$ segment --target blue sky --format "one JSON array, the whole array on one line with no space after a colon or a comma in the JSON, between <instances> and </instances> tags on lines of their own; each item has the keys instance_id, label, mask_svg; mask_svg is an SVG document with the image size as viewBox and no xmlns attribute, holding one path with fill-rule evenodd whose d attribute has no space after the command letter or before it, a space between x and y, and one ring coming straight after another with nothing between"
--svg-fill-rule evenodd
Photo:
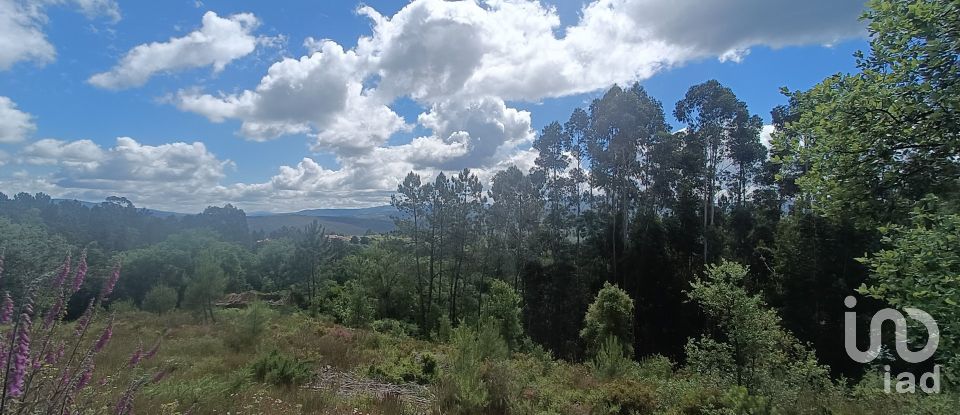
<instances>
[{"instance_id":1,"label":"blue sky","mask_svg":"<svg viewBox=\"0 0 960 415\"><path fill-rule=\"evenodd\" d=\"M778 88L806 89L833 73L854 71L853 51L866 48L864 25L856 19L863 2L818 0L807 2L736 0L706 7L693 0L504 1L444 3L437 0L389 1L345 2L287 1L282 2L216 1L115 2L111 0L0 1L0 45L25 45L0 52L0 192L42 191L54 196L98 200L112 194L125 195L140 206L194 212L209 204L234 203L250 210L290 211L303 208L368 206L385 203L399 178L412 169L431 175L441 170L471 168L484 176L513 163L527 168L535 157L528 147L536 131L549 122L566 119L574 107L585 106L611 84L638 81L670 111L690 86L713 78L728 86L768 123L770 108L784 102ZM269 72L274 82L261 81Z\"/></svg>"}]
</instances>

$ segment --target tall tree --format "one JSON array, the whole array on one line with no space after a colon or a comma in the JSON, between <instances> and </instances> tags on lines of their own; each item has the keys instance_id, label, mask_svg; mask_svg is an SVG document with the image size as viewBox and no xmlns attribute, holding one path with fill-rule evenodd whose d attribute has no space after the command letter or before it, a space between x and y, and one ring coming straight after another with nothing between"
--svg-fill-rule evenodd
<instances>
[{"instance_id":1,"label":"tall tree","mask_svg":"<svg viewBox=\"0 0 960 415\"><path fill-rule=\"evenodd\" d=\"M702 228L703 250L703 258L706 263L709 257L708 228L714 226L716 217L715 212L719 175L725 168L724 164L730 156L730 149L737 136L742 137L745 143L751 132L752 125L757 119L749 115L746 104L739 100L732 91L715 80L693 86L689 89L683 99L677 102L674 114L677 119L687 125L687 137L702 142L702 162L705 167L705 173L703 177L703 223Z\"/></svg>"}]
</instances>

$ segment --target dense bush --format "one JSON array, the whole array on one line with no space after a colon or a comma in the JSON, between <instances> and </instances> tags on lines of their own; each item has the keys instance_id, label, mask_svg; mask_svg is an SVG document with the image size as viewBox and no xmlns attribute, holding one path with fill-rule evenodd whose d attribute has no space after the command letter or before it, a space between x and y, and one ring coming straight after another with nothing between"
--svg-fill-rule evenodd
<instances>
[{"instance_id":1,"label":"dense bush","mask_svg":"<svg viewBox=\"0 0 960 415\"><path fill-rule=\"evenodd\" d=\"M301 384L309 380L311 373L309 366L293 357L275 350L263 355L262 355L253 362L250 366L251 373L254 380L260 382L268 383L279 386L292 386Z\"/></svg>"},{"instance_id":2,"label":"dense bush","mask_svg":"<svg viewBox=\"0 0 960 415\"><path fill-rule=\"evenodd\" d=\"M609 283L605 283L603 287L598 293L594 301L589 307L584 319L584 326L580 333L587 346L589 352L596 353L602 346L604 341L609 337L614 337L623 348L624 352L627 356L633 356L633 328L634 302L625 291Z\"/></svg>"}]
</instances>

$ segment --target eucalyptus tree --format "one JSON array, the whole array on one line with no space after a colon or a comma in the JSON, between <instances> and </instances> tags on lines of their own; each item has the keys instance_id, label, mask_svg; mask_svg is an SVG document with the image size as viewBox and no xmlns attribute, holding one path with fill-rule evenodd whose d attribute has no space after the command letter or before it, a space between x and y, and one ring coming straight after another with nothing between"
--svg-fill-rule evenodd
<instances>
[{"instance_id":1,"label":"eucalyptus tree","mask_svg":"<svg viewBox=\"0 0 960 415\"><path fill-rule=\"evenodd\" d=\"M538 151L538 156L535 161L536 169L543 173L545 181L545 196L549 207L546 213L546 221L548 236L552 242L554 256L560 255L559 246L565 237L569 221L569 207L567 203L570 199L569 195L570 181L565 175L571 159L567 154L571 147L571 138L558 122L552 122L543 128L533 144L533 148Z\"/></svg>"},{"instance_id":2,"label":"eucalyptus tree","mask_svg":"<svg viewBox=\"0 0 960 415\"><path fill-rule=\"evenodd\" d=\"M715 210L720 174L725 167L722 163L728 160L734 143L747 143L757 119L750 116L745 103L739 100L732 91L715 80L710 80L704 83L692 86L677 104L674 113L675 117L687 126L686 137L702 143L702 162L704 169L702 192L703 208L703 218L702 232L704 261L708 262L709 244L708 228L715 224ZM741 151L744 163L754 155L747 151ZM745 150L750 145L741 145Z\"/></svg>"},{"instance_id":3,"label":"eucalyptus tree","mask_svg":"<svg viewBox=\"0 0 960 415\"><path fill-rule=\"evenodd\" d=\"M645 163L646 153L656 138L668 130L661 104L647 94L641 86L635 84L631 89L623 89L615 85L599 99L593 101L590 106L590 124L587 149L590 157L591 182L603 192L603 203L598 212L609 221L610 262L613 278L620 278L617 271L618 253L624 249L632 202L639 199L642 186L648 185L650 173Z\"/></svg>"}]
</instances>

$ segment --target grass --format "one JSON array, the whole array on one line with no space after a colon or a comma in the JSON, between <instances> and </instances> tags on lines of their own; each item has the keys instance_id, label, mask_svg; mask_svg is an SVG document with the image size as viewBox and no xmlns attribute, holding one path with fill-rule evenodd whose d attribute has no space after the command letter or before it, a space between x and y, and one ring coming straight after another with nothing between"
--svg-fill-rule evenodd
<instances>
[{"instance_id":1,"label":"grass","mask_svg":"<svg viewBox=\"0 0 960 415\"><path fill-rule=\"evenodd\" d=\"M272 351L290 357L312 374L330 371L350 374L348 378L394 384L423 384L436 396L430 413L441 414L457 413L453 386L444 383L450 368L451 346L344 327L298 313L274 314L256 347L247 350L228 347L232 325L244 316L240 310L221 310L216 324L203 324L180 311L160 316L134 311L116 314L113 340L98 358L94 382L106 376L117 377L115 385L124 385L150 371L163 371L167 376L142 388L134 403L134 413L191 414L403 414L423 413L396 396L368 393L346 396L329 389L319 390L292 385L282 386L254 381L250 365ZM774 412L764 410L770 401L748 395L741 389L719 386L698 374L678 369L663 357L651 357L632 365L624 374L611 378L599 376L590 365L553 360L541 353L529 354L516 353L509 359L487 362L481 369L482 386L487 389L488 405L474 413L559 414L623 414L774 413L795 414L818 413L855 414L948 413L959 404L956 393L932 397L885 395L870 379L856 387L837 387L827 392L800 396L797 406ZM120 387L90 388L83 398L88 400L96 413L108 413L123 392ZM136 370L126 369L131 352L141 344L146 350L162 335L163 341L159 354ZM96 334L103 328L103 320L92 329Z\"/></svg>"}]
</instances>

